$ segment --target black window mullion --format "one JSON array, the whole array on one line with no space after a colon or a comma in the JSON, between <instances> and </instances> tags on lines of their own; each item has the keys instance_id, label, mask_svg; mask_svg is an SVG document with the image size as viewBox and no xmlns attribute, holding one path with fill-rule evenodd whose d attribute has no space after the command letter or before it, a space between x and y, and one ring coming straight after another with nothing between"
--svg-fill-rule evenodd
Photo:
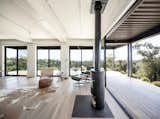
<instances>
[{"instance_id":1,"label":"black window mullion","mask_svg":"<svg viewBox=\"0 0 160 119\"><path fill-rule=\"evenodd\" d=\"M38 66L38 48L37 48L36 52L36 56L37 62L36 60L37 70L36 68L37 72L36 71L37 75L38 77L38 69L39 71Z\"/></svg>"},{"instance_id":2,"label":"black window mullion","mask_svg":"<svg viewBox=\"0 0 160 119\"><path fill-rule=\"evenodd\" d=\"M5 63L5 76L7 76L7 64L6 66L7 60L7 56L6 52L7 54L6 50L7 52L7 47L5 47L5 61L4 59Z\"/></svg>"},{"instance_id":3,"label":"black window mullion","mask_svg":"<svg viewBox=\"0 0 160 119\"><path fill-rule=\"evenodd\" d=\"M18 63L18 59L19 53L18 52L18 48L15 50L17 50L16 63L17 76L18 76L18 72L19 68Z\"/></svg>"},{"instance_id":4,"label":"black window mullion","mask_svg":"<svg viewBox=\"0 0 160 119\"><path fill-rule=\"evenodd\" d=\"M81 50L81 74L82 72L82 48Z\"/></svg>"},{"instance_id":5,"label":"black window mullion","mask_svg":"<svg viewBox=\"0 0 160 119\"><path fill-rule=\"evenodd\" d=\"M71 48L69 48L69 76L71 76Z\"/></svg>"},{"instance_id":6,"label":"black window mullion","mask_svg":"<svg viewBox=\"0 0 160 119\"><path fill-rule=\"evenodd\" d=\"M48 49L48 67L50 67L50 49Z\"/></svg>"}]
</instances>

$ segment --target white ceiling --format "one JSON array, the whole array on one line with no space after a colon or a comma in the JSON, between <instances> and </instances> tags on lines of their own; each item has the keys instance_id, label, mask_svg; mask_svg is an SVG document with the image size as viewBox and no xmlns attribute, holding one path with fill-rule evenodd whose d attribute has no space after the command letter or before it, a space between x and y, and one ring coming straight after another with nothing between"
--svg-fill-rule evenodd
<instances>
[{"instance_id":1,"label":"white ceiling","mask_svg":"<svg viewBox=\"0 0 160 119\"><path fill-rule=\"evenodd\" d=\"M0 0L0 39L16 39L28 42L32 42L32 39L57 39L62 42L71 39L94 39L94 15L90 13L90 8L91 0ZM102 35L103 37L107 31L111 28L124 13L133 3L136 0L109 0L109 1L102 17Z\"/></svg>"}]
</instances>

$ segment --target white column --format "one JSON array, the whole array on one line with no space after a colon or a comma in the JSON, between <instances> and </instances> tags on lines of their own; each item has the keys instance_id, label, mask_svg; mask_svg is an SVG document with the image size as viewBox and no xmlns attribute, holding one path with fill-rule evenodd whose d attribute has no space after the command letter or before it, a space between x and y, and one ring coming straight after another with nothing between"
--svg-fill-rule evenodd
<instances>
[{"instance_id":1,"label":"white column","mask_svg":"<svg viewBox=\"0 0 160 119\"><path fill-rule=\"evenodd\" d=\"M3 76L4 76L4 47L0 42L0 73L1 71L0 75Z\"/></svg>"},{"instance_id":2,"label":"white column","mask_svg":"<svg viewBox=\"0 0 160 119\"><path fill-rule=\"evenodd\" d=\"M61 48L61 71L63 72L65 77L68 77L69 75L69 45L65 43L62 43Z\"/></svg>"},{"instance_id":3,"label":"white column","mask_svg":"<svg viewBox=\"0 0 160 119\"><path fill-rule=\"evenodd\" d=\"M31 43L27 45L27 49L28 53L27 58L28 56L27 63L27 70L28 74L27 72L27 77L36 77L37 73L37 60L36 62L37 58L37 46L34 44Z\"/></svg>"}]
</instances>

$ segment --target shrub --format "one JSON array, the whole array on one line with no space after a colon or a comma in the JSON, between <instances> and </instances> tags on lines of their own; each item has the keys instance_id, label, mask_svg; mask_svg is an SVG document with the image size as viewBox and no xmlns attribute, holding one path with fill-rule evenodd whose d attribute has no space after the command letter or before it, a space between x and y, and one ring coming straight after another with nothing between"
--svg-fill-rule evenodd
<instances>
[{"instance_id":1,"label":"shrub","mask_svg":"<svg viewBox=\"0 0 160 119\"><path fill-rule=\"evenodd\" d=\"M142 80L147 82L151 82L150 81L147 77L141 77Z\"/></svg>"},{"instance_id":2,"label":"shrub","mask_svg":"<svg viewBox=\"0 0 160 119\"><path fill-rule=\"evenodd\" d=\"M123 74L126 74L126 72L124 71L119 71Z\"/></svg>"},{"instance_id":3,"label":"shrub","mask_svg":"<svg viewBox=\"0 0 160 119\"><path fill-rule=\"evenodd\" d=\"M140 78L139 75L135 74L132 74L132 77L135 78Z\"/></svg>"},{"instance_id":4,"label":"shrub","mask_svg":"<svg viewBox=\"0 0 160 119\"><path fill-rule=\"evenodd\" d=\"M160 87L160 81L155 81L151 83L154 84L156 86Z\"/></svg>"}]
</instances>

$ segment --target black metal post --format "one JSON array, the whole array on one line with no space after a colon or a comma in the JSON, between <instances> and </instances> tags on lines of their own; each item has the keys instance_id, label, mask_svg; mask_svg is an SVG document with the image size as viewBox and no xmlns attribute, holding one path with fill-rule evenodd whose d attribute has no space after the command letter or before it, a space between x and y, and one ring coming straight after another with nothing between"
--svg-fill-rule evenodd
<instances>
[{"instance_id":1,"label":"black metal post","mask_svg":"<svg viewBox=\"0 0 160 119\"><path fill-rule=\"evenodd\" d=\"M127 66L128 72L128 76L131 77L132 75L132 43L128 43L128 62Z\"/></svg>"},{"instance_id":2,"label":"black metal post","mask_svg":"<svg viewBox=\"0 0 160 119\"><path fill-rule=\"evenodd\" d=\"M104 39L104 65L105 77L105 87L106 89L107 85L106 79L107 81L106 76L106 72L107 70L106 65L107 67L106 62L106 44Z\"/></svg>"}]
</instances>

